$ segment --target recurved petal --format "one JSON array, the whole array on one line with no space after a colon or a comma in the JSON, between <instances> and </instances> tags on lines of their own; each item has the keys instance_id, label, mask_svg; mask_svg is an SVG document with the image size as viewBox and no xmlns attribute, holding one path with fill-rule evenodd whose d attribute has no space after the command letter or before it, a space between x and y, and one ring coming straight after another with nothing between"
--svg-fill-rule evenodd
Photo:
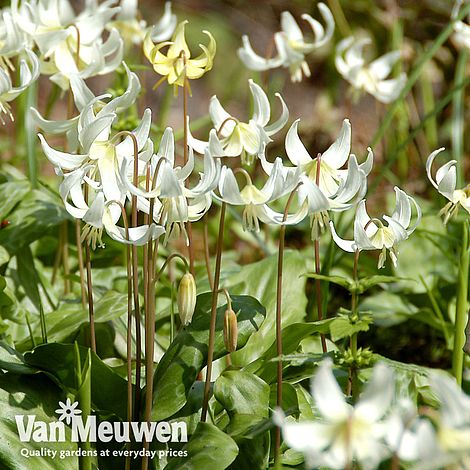
<instances>
[{"instance_id":1,"label":"recurved petal","mask_svg":"<svg viewBox=\"0 0 470 470\"><path fill-rule=\"evenodd\" d=\"M209 110L209 114L216 130L222 137L226 137L232 133L235 126L235 122L229 118L232 116L224 109L215 94L210 101ZM221 129L222 123L224 128Z\"/></svg>"},{"instance_id":2,"label":"recurved petal","mask_svg":"<svg viewBox=\"0 0 470 470\"><path fill-rule=\"evenodd\" d=\"M55 166L63 170L75 170L87 159L88 155L71 154L64 152L58 151L50 147L45 139L42 134L38 134L44 152L49 161Z\"/></svg>"},{"instance_id":3,"label":"recurved petal","mask_svg":"<svg viewBox=\"0 0 470 470\"><path fill-rule=\"evenodd\" d=\"M308 164L312 159L300 139L298 135L298 126L301 119L297 119L291 126L286 136L285 145L287 155L290 161L296 166Z\"/></svg>"},{"instance_id":4,"label":"recurved petal","mask_svg":"<svg viewBox=\"0 0 470 470\"><path fill-rule=\"evenodd\" d=\"M278 56L274 58L268 59L262 57L255 53L253 49L249 40L248 36L244 35L242 37L242 47L238 49L238 55L241 60L247 68L252 70L259 71L263 71L271 69L280 66L282 63L282 59Z\"/></svg>"},{"instance_id":5,"label":"recurved petal","mask_svg":"<svg viewBox=\"0 0 470 470\"><path fill-rule=\"evenodd\" d=\"M432 166L434 161L438 154L445 150L445 149L446 148L442 147L432 152L427 159L426 164L426 170L428 178L433 186L437 189L438 189L438 183L433 179L432 174Z\"/></svg>"},{"instance_id":6,"label":"recurved petal","mask_svg":"<svg viewBox=\"0 0 470 470\"><path fill-rule=\"evenodd\" d=\"M286 124L289 118L289 111L285 102L280 94L276 92L275 96L278 97L281 103L282 109L280 117L276 121L269 125L264 128L265 133L270 136L276 133L282 129Z\"/></svg>"},{"instance_id":7,"label":"recurved petal","mask_svg":"<svg viewBox=\"0 0 470 470\"><path fill-rule=\"evenodd\" d=\"M296 41L300 42L303 41L303 35L301 30L291 13L287 11L281 12L281 19L280 21L282 30L287 36L291 41Z\"/></svg>"},{"instance_id":8,"label":"recurved petal","mask_svg":"<svg viewBox=\"0 0 470 470\"><path fill-rule=\"evenodd\" d=\"M369 70L374 77L379 80L383 80L391 73L393 66L397 63L401 56L400 51L393 51L388 53L387 53L376 59L369 64Z\"/></svg>"},{"instance_id":9,"label":"recurved petal","mask_svg":"<svg viewBox=\"0 0 470 470\"><path fill-rule=\"evenodd\" d=\"M339 169L345 164L349 156L351 147L351 125L349 119L344 119L340 133L337 139L333 143L322 155L322 160L332 168Z\"/></svg>"},{"instance_id":10,"label":"recurved petal","mask_svg":"<svg viewBox=\"0 0 470 470\"><path fill-rule=\"evenodd\" d=\"M332 221L329 222L330 226L332 237L336 244L343 250L347 252L355 252L356 250L356 245L354 240L346 240L339 237L335 229L334 225Z\"/></svg>"},{"instance_id":11,"label":"recurved petal","mask_svg":"<svg viewBox=\"0 0 470 470\"><path fill-rule=\"evenodd\" d=\"M268 122L270 118L270 106L269 101L265 93L262 88L258 85L250 78L249 83L250 89L253 99L254 106L252 120L262 127L264 127Z\"/></svg>"}]
</instances>

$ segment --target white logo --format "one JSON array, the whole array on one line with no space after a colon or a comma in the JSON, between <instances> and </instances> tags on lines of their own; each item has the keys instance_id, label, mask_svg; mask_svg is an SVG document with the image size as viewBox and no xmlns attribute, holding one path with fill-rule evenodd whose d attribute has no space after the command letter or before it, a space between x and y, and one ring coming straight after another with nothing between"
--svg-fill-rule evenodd
<instances>
[{"instance_id":1,"label":"white logo","mask_svg":"<svg viewBox=\"0 0 470 470\"><path fill-rule=\"evenodd\" d=\"M187 427L185 422L137 422L105 421L97 422L96 416L91 415L83 419L82 412L78 407L79 403L67 399L65 403L59 401L59 408L55 410L58 415L58 421L46 422L37 420L35 415L15 415L18 434L21 442L66 442L66 424L71 427L70 442L109 442L113 440L117 442L149 442L156 441L164 443L173 442L187 442Z\"/></svg>"}]
</instances>

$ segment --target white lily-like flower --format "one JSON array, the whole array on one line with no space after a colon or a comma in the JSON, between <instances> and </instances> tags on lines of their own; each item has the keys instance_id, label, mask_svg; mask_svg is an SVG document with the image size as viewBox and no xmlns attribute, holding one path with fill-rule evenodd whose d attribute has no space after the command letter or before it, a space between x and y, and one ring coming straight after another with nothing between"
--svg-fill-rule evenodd
<instances>
[{"instance_id":1,"label":"white lily-like flower","mask_svg":"<svg viewBox=\"0 0 470 470\"><path fill-rule=\"evenodd\" d=\"M0 65L5 68L9 68L10 70L14 70L14 66L10 60L12 57L16 56L26 49L31 49L31 45L27 36L19 27L14 19L10 8L1 9L0 16Z\"/></svg>"},{"instance_id":2,"label":"white lily-like flower","mask_svg":"<svg viewBox=\"0 0 470 470\"><path fill-rule=\"evenodd\" d=\"M319 2L318 7L323 18L326 24L326 29L316 20L306 13L301 16L308 23L312 29L314 34L314 41L306 41L301 30L291 13L285 10L281 15L281 31L274 34L274 40L277 50L277 55L272 58L264 58L255 53L247 35L242 36L243 45L238 51L238 55L247 68L258 71L262 71L280 67L289 68L292 82L298 82L302 80L302 75L309 77L311 74L309 67L305 59L305 55L310 53L326 44L332 38L335 26L333 15L327 6Z\"/></svg>"},{"instance_id":3,"label":"white lily-like flower","mask_svg":"<svg viewBox=\"0 0 470 470\"><path fill-rule=\"evenodd\" d=\"M385 103L389 103L397 98L400 94L406 82L406 74L402 73L396 78L387 78L390 74L394 65L400 60L401 55L400 51L394 51L387 53L368 64L363 56L363 48L373 42L368 38L356 39L353 37L349 37L342 40L337 46L335 58L335 64L338 71L352 86L355 90L364 91L372 95L379 101Z\"/></svg>"},{"instance_id":4,"label":"white lily-like flower","mask_svg":"<svg viewBox=\"0 0 470 470\"><path fill-rule=\"evenodd\" d=\"M406 446L414 449L413 459L414 463L412 468L419 470L438 470L443 468L462 469L469 468L470 460L470 397L463 392L454 379L442 373L435 372L430 377L431 390L437 395L441 407L437 410L425 410L424 415L415 421L412 428L413 433L408 435Z\"/></svg>"},{"instance_id":5,"label":"white lily-like flower","mask_svg":"<svg viewBox=\"0 0 470 470\"><path fill-rule=\"evenodd\" d=\"M218 156L234 157L241 156L242 162L251 164L254 157L259 155L263 150L266 144L272 141L270 137L281 130L288 121L289 113L286 105L280 94L276 93L282 105L281 116L271 124L268 124L271 117L271 109L268 98L262 88L250 79L249 85L254 105L253 114L248 123L242 122L230 114L224 109L216 96L212 97L210 101L209 114L224 153ZM210 143L196 139L188 131L188 144L199 153L203 154Z\"/></svg>"},{"instance_id":6,"label":"white lily-like flower","mask_svg":"<svg viewBox=\"0 0 470 470\"><path fill-rule=\"evenodd\" d=\"M426 169L428 178L432 184L438 191L443 196L450 201L439 213L444 216L444 223L447 223L450 218L458 211L459 206L463 207L470 214L470 184L462 189L456 189L457 169L456 170L457 160L451 160L439 168L436 173L435 180L432 176L432 166L434 161L438 154L444 150L444 148L439 148L431 153L428 158L426 164Z\"/></svg>"},{"instance_id":7,"label":"white lily-like flower","mask_svg":"<svg viewBox=\"0 0 470 470\"><path fill-rule=\"evenodd\" d=\"M131 107L135 102L141 89L140 81L135 73L130 70L124 61L122 64L126 72L128 83L127 87L123 94L118 96L106 103L102 100L109 97L109 95L103 95L101 100L97 98L88 87L82 78L79 75L71 77L70 85L74 98L76 108L80 113L89 103L93 103L93 108L95 112L100 112L104 107L106 112L114 111L118 114ZM79 115L70 118L65 120L46 120L35 108L31 108L30 112L35 123L41 130L47 134L59 135L66 134L68 140L69 150L77 149L79 145L78 135Z\"/></svg>"},{"instance_id":8,"label":"white lily-like flower","mask_svg":"<svg viewBox=\"0 0 470 470\"><path fill-rule=\"evenodd\" d=\"M355 205L365 195L367 184L366 179L372 168L373 160L372 150L368 148L368 156L365 162L359 165L354 154L350 154L351 148L351 126L349 120L345 119L338 137L326 151L316 157L312 158L298 136L299 119L293 123L286 136L285 146L287 155L292 164L302 173L301 179L302 183L298 191L300 211L311 216L312 238L316 240L328 224L329 219L328 211L343 211ZM261 161L264 169L269 175L272 170L272 166L262 154ZM347 162L347 168L343 168Z\"/></svg>"},{"instance_id":9,"label":"white lily-like flower","mask_svg":"<svg viewBox=\"0 0 470 470\"><path fill-rule=\"evenodd\" d=\"M7 114L13 122L14 118L9 103L15 99L31 85L39 76L39 63L35 54L31 51L27 49L25 52L26 54L26 58L21 60L19 70L20 81L19 86L15 87L13 85L8 71L2 67L0 67L0 122L5 123L2 114Z\"/></svg>"},{"instance_id":10,"label":"white lily-like flower","mask_svg":"<svg viewBox=\"0 0 470 470\"><path fill-rule=\"evenodd\" d=\"M219 195L213 194L216 198L228 204L238 206L243 206L243 230L260 232L259 222L270 224L296 224L306 215L297 213L289 216L284 220L282 215L272 210L268 205L278 199L294 191L299 183L299 172L295 172L287 171L282 164L281 158L277 158L274 164L270 175L262 188L258 189L253 183L250 176L246 170L241 169L240 172L246 177L246 184L241 191L233 170L225 166L222 169L218 187Z\"/></svg>"},{"instance_id":11,"label":"white lily-like flower","mask_svg":"<svg viewBox=\"0 0 470 470\"><path fill-rule=\"evenodd\" d=\"M132 44L137 45L142 43L148 30L146 20L139 19L138 4L138 0L121 0L120 5L121 10L116 16L113 21L109 22L106 27L110 29L114 28L118 30L128 49ZM165 41L171 38L176 27L177 21L177 17L172 12L171 1L165 2L164 14L158 22L150 28L150 37L155 42Z\"/></svg>"},{"instance_id":12,"label":"white lily-like flower","mask_svg":"<svg viewBox=\"0 0 470 470\"><path fill-rule=\"evenodd\" d=\"M41 53L40 57L42 72L51 76L51 80L60 86L64 90L68 88L71 77L77 74L85 79L93 76L106 74L114 70L121 63L123 54L123 42L117 30L112 30L107 39L103 41L102 34L106 25L113 15L119 12L119 7L110 8L110 1L99 4L91 0L87 1L84 9L79 15L75 14L68 0L39 0L23 1L20 6L18 0L13 0L12 7L13 14L16 22L36 43Z\"/></svg>"},{"instance_id":13,"label":"white lily-like flower","mask_svg":"<svg viewBox=\"0 0 470 470\"><path fill-rule=\"evenodd\" d=\"M397 266L398 244L409 237L420 223L422 212L419 206L414 199L399 188L394 187L396 198L395 208L391 216L383 215L382 218L387 224L386 226L380 218L370 218L366 209L366 201L362 200L358 205L356 212L354 223L354 240L349 241L343 239L338 236L332 222L330 223L333 239L340 248L348 252L353 252L367 250L381 250L378 262L378 268L382 268L385 262L387 250L394 266ZM411 226L412 206L415 208L417 216L415 223Z\"/></svg>"},{"instance_id":14,"label":"white lily-like flower","mask_svg":"<svg viewBox=\"0 0 470 470\"><path fill-rule=\"evenodd\" d=\"M372 376L355 406L348 404L333 375L331 359L325 359L320 365L311 385L311 391L320 416L315 421L290 421L279 411L275 411L274 422L281 427L284 439L289 447L303 453L308 468L325 466L334 469L344 469L356 462L365 470L372 470L377 468L380 462L392 454L387 442L387 422L395 391L393 371L382 364L375 365Z\"/></svg>"},{"instance_id":15,"label":"white lily-like flower","mask_svg":"<svg viewBox=\"0 0 470 470\"><path fill-rule=\"evenodd\" d=\"M208 149L205 150L203 171L200 175L199 181L193 188L187 187L186 181L194 171L195 167L194 153L190 147L188 162L182 167L175 167L175 150L173 130L168 127L163 134L158 151L148 162L149 174L149 189L145 187L147 181L142 181L140 186L135 186L131 180L133 160L125 159L120 167L121 178L130 194L135 195L143 200L155 199L154 220L163 224L166 229L165 243L172 234L182 233L188 242L185 226L186 222L193 222L199 220L210 208L212 201L211 192L217 185L220 173L220 161L213 158ZM148 207L143 205L140 209L148 213ZM142 174L147 174L145 167Z\"/></svg>"},{"instance_id":16,"label":"white lily-like flower","mask_svg":"<svg viewBox=\"0 0 470 470\"><path fill-rule=\"evenodd\" d=\"M454 32L452 38L455 44L459 47L463 48L470 49L470 24L461 20L454 23ZM452 12L451 19L455 20L458 15L460 9L463 2L463 0L457 0L454 5Z\"/></svg>"}]
</instances>

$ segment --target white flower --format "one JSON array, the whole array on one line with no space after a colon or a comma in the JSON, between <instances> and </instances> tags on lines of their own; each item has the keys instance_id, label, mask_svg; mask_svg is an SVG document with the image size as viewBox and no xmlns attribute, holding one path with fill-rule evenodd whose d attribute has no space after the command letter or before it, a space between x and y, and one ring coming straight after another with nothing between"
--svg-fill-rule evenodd
<instances>
[{"instance_id":1,"label":"white flower","mask_svg":"<svg viewBox=\"0 0 470 470\"><path fill-rule=\"evenodd\" d=\"M293 82L301 81L303 74L310 77L310 70L304 56L319 48L328 42L332 37L334 30L334 18L327 6L319 2L318 7L322 16L326 23L326 31L319 22L307 14L302 14L302 19L308 22L312 29L315 37L312 42L306 41L300 28L289 11L284 11L281 15L281 31L274 34L274 40L277 50L277 55L272 58L264 58L256 54L253 50L247 35L242 36L243 45L238 51L239 57L248 69L262 71L280 67L288 68Z\"/></svg>"},{"instance_id":2,"label":"white flower","mask_svg":"<svg viewBox=\"0 0 470 470\"><path fill-rule=\"evenodd\" d=\"M70 84L76 107L80 113L88 104L93 103L93 109L98 112L105 108L105 112L109 112L113 111L119 114L133 105L135 102L141 89L141 85L137 76L133 71L132 73L124 62L122 64L127 74L128 84L127 88L122 95L116 97L107 103L102 100L109 98L109 95L103 95L98 99L90 90L81 77L77 76L71 77ZM35 108L31 108L32 117L38 127L46 133L55 135L60 134L66 134L68 139L69 150L76 150L79 144L78 135L79 115L66 120L45 120Z\"/></svg>"},{"instance_id":3,"label":"white flower","mask_svg":"<svg viewBox=\"0 0 470 470\"><path fill-rule=\"evenodd\" d=\"M441 211L441 213L444 217L444 223L447 223L450 218L458 211L459 205L465 209L470 214L470 185L468 185L462 189L456 189L456 160L451 160L438 169L434 180L432 176L432 167L434 160L438 154L444 150L444 148L440 148L431 153L427 159L426 166L427 175L430 181L440 194L450 201Z\"/></svg>"},{"instance_id":4,"label":"white flower","mask_svg":"<svg viewBox=\"0 0 470 470\"><path fill-rule=\"evenodd\" d=\"M382 268L385 262L387 249L395 267L397 263L398 249L398 244L409 237L416 228L420 222L422 213L420 207L413 198L397 187L395 187L396 202L394 211L391 216L383 215L382 219L388 224L386 226L379 218L370 218L366 210L365 199L358 204L354 222L354 240L350 241L340 238L337 234L332 221L330 223L333 239L340 248L348 252L353 252L367 250L381 250L378 262L378 267ZM417 213L417 218L414 224L410 227L412 212L412 203Z\"/></svg>"},{"instance_id":5,"label":"white flower","mask_svg":"<svg viewBox=\"0 0 470 470\"><path fill-rule=\"evenodd\" d=\"M274 164L270 175L263 187L259 189L253 184L250 176L245 170L241 170L246 179L246 185L240 191L234 172L226 166L222 167L219 183L219 195L214 196L227 204L238 206L244 206L243 213L243 230L259 232L259 221L270 224L293 224L298 223L305 214L300 216L297 214L288 218L283 222L282 215L269 208L268 204L292 192L299 183L299 173L287 171L283 166L281 158L277 158Z\"/></svg>"},{"instance_id":6,"label":"white flower","mask_svg":"<svg viewBox=\"0 0 470 470\"><path fill-rule=\"evenodd\" d=\"M422 417L413 424L414 435L409 435L409 442L414 444L416 451L414 468L418 470L437 470L443 468L468 469L470 464L470 397L463 392L454 379L442 373L433 373L430 377L431 390L436 394L440 402L439 411L431 410L424 414L431 420Z\"/></svg>"},{"instance_id":7,"label":"white flower","mask_svg":"<svg viewBox=\"0 0 470 470\"><path fill-rule=\"evenodd\" d=\"M352 37L348 37L339 43L336 50L335 60L335 64L338 71L352 86L355 90L363 90L372 95L379 101L385 103L389 103L397 98L401 92L406 82L406 74L402 73L396 78L387 79L391 72L394 65L400 60L401 54L399 51L390 52L367 64L363 56L363 48L367 45L371 45L371 40L367 38L359 39Z\"/></svg>"},{"instance_id":8,"label":"white flower","mask_svg":"<svg viewBox=\"0 0 470 470\"><path fill-rule=\"evenodd\" d=\"M98 4L92 0L86 2L85 8L79 15L75 14L68 0L33 0L29 2L23 1L20 6L17 0L12 1L12 10L16 23L32 38L39 47L42 72L51 76L51 80L60 86L64 90L68 88L71 76L78 74L84 79L92 76L105 74L115 70L122 60L123 52L123 42L116 30L112 30L107 39L103 42L102 35L107 23L120 8L109 8L109 2Z\"/></svg>"},{"instance_id":9,"label":"white flower","mask_svg":"<svg viewBox=\"0 0 470 470\"><path fill-rule=\"evenodd\" d=\"M280 411L274 415L274 422L281 427L284 439L291 448L303 453L309 468L325 466L334 469L343 469L356 462L365 470L377 468L380 462L392 454L386 442L388 430L387 422L395 391L393 372L383 364L379 364L374 367L372 376L355 406L348 404L333 375L331 359L327 359L321 363L311 385L311 390L319 416L315 421L292 422L286 419Z\"/></svg>"},{"instance_id":10,"label":"white flower","mask_svg":"<svg viewBox=\"0 0 470 470\"><path fill-rule=\"evenodd\" d=\"M108 23L106 27L108 29L117 28L127 47L133 44L137 45L142 43L147 33L147 22L142 19L138 19L138 0L121 0L120 5L121 10L116 16L114 20ZM172 14L171 1L165 2L165 8L163 16L155 25L150 28L150 36L153 41L158 42L165 41L171 38L176 27L177 21L176 15Z\"/></svg>"},{"instance_id":11,"label":"white flower","mask_svg":"<svg viewBox=\"0 0 470 470\"><path fill-rule=\"evenodd\" d=\"M25 51L27 59L21 59L19 70L19 74L20 82L19 86L15 87L13 85L8 71L0 66L0 121L4 124L4 120L1 114L7 114L13 122L14 118L9 103L15 99L31 85L39 76L39 63L35 54L27 48Z\"/></svg>"},{"instance_id":12,"label":"white flower","mask_svg":"<svg viewBox=\"0 0 470 470\"><path fill-rule=\"evenodd\" d=\"M366 179L372 168L373 158L372 150L368 148L368 157L366 161L359 165L355 156L350 154L351 146L351 126L349 121L345 118L338 138L327 150L316 158L312 158L298 136L299 119L293 123L286 136L285 147L288 158L295 167L302 172L301 180L303 184L298 189L300 211L311 216L312 234L313 239L318 238L319 234L323 231L329 220L327 210L342 211L348 209L358 202L365 194L367 184ZM272 165L262 155L261 160L264 169L269 175L272 170ZM342 169L347 162L347 169Z\"/></svg>"},{"instance_id":13,"label":"white flower","mask_svg":"<svg viewBox=\"0 0 470 470\"><path fill-rule=\"evenodd\" d=\"M282 112L280 117L270 125L271 110L268 98L260 86L255 83L250 78L249 85L254 105L253 114L248 123L242 122L227 112L222 106L216 96L211 97L209 109L210 116L223 150L223 155L216 155L231 157L241 156L243 162L252 163L253 157L260 154L267 143L271 142L271 136L280 131L288 121L289 113L286 105L280 94L276 93L282 105ZM189 132L188 139L188 144L199 153L203 153L208 143L194 138Z\"/></svg>"},{"instance_id":14,"label":"white flower","mask_svg":"<svg viewBox=\"0 0 470 470\"><path fill-rule=\"evenodd\" d=\"M1 10L0 29L0 62L1 66L9 68L14 71L14 67L9 58L16 56L27 48L30 49L31 45L27 37L14 20L10 7Z\"/></svg>"},{"instance_id":15,"label":"white flower","mask_svg":"<svg viewBox=\"0 0 470 470\"><path fill-rule=\"evenodd\" d=\"M159 221L166 227L166 236L164 244L173 232L177 234L181 232L188 241L184 223L197 221L208 211L212 202L211 192L217 185L220 173L220 161L214 159L207 148L204 154L204 168L200 175L199 182L192 188L187 187L186 182L195 169L195 161L192 149L190 148L188 162L182 167L175 167L175 150L173 130L168 127L163 134L158 151L148 162L147 166L143 168L142 175L147 173L146 167L148 166L150 177L150 186L148 190L144 187L136 187L131 180L133 160L128 158L124 160L121 166L121 179L130 193L139 197L142 201L141 210L148 213L148 202L144 205L143 200L155 199L154 220ZM144 180L141 185L146 185Z\"/></svg>"},{"instance_id":16,"label":"white flower","mask_svg":"<svg viewBox=\"0 0 470 470\"><path fill-rule=\"evenodd\" d=\"M462 47L470 50L470 25L462 20L460 20L454 23L454 34L452 35L452 39L458 47ZM457 0L454 5L451 17L452 21L457 17L461 6L464 0Z\"/></svg>"}]
</instances>

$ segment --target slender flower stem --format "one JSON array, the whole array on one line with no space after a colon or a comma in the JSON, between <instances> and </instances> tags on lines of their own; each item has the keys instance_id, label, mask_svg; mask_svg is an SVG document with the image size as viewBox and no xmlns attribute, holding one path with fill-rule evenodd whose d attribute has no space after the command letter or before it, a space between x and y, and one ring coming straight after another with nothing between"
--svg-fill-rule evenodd
<instances>
[{"instance_id":1,"label":"slender flower stem","mask_svg":"<svg viewBox=\"0 0 470 470\"><path fill-rule=\"evenodd\" d=\"M357 398L358 391L357 380L357 370L354 364L350 369L350 392L354 400ZM354 285L354 288L351 298L351 314L352 318L357 318L358 297L357 292ZM357 333L353 333L350 339L350 347L352 356L355 362L357 355ZM358 264L360 251L356 249L354 257L353 278L354 284L356 284L358 279Z\"/></svg>"},{"instance_id":2,"label":"slender flower stem","mask_svg":"<svg viewBox=\"0 0 470 470\"><path fill-rule=\"evenodd\" d=\"M184 164L188 163L188 131L187 127L188 117L188 82L187 78L184 79L183 94L183 123L184 157ZM188 246L188 252L189 258L190 272L193 276L195 275L194 266L194 249L193 240L192 225L190 221L187 222ZM184 51L183 56L184 58Z\"/></svg>"},{"instance_id":3,"label":"slender flower stem","mask_svg":"<svg viewBox=\"0 0 470 470\"><path fill-rule=\"evenodd\" d=\"M301 183L299 183L290 194L285 207L281 226L280 230L278 252L277 275L276 306L276 349L278 358L277 367L277 385L276 406L282 409L282 399L283 395L282 390L283 372L282 361L281 359L283 350L282 339L282 290L283 268L283 263L285 243L285 238L286 226L285 222L287 218L289 208L297 191L297 190ZM281 443L281 427L275 427L275 448L274 457L275 465L278 463Z\"/></svg>"},{"instance_id":4,"label":"slender flower stem","mask_svg":"<svg viewBox=\"0 0 470 470\"><path fill-rule=\"evenodd\" d=\"M96 353L96 342L95 331L94 310L94 306L92 286L92 277L91 262L90 247L88 243L85 243L85 262L87 278L88 304L89 315L90 333L90 346L92 351Z\"/></svg>"},{"instance_id":5,"label":"slender flower stem","mask_svg":"<svg viewBox=\"0 0 470 470\"><path fill-rule=\"evenodd\" d=\"M464 129L464 105L465 89L463 86L458 92L454 94L452 102L453 106L452 133L452 156L457 162L458 169L457 172L457 187L462 187L464 184ZM454 84L456 85L462 82L465 78L468 53L465 48L460 51L456 66Z\"/></svg>"},{"instance_id":6,"label":"slender flower stem","mask_svg":"<svg viewBox=\"0 0 470 470\"><path fill-rule=\"evenodd\" d=\"M63 272L64 277L63 281L64 285L64 294L66 295L70 293L70 281L69 277L70 273L69 264L69 260L68 237L68 222L67 220L62 223L60 227L62 234L61 238L62 244L61 248L62 252L62 256Z\"/></svg>"},{"instance_id":7,"label":"slender flower stem","mask_svg":"<svg viewBox=\"0 0 470 470\"><path fill-rule=\"evenodd\" d=\"M127 330L126 341L127 349L126 354L127 358L127 418L130 423L132 421L133 403L132 376L132 283L131 260L131 252L130 245L126 245L126 259L127 281L127 307L128 311L127 320ZM119 201L111 201L120 206L123 220L124 221L126 238L129 242L129 226L126 212L123 204ZM130 470L131 461L129 456L125 458L125 470ZM126 446L128 451L131 447L131 443L129 442Z\"/></svg>"},{"instance_id":8,"label":"slender flower stem","mask_svg":"<svg viewBox=\"0 0 470 470\"><path fill-rule=\"evenodd\" d=\"M75 219L75 233L77 252L77 256L79 268L80 277L81 295L82 306L85 310L87 303L87 299L85 281L85 273L83 255L83 249L81 241L81 223L80 219Z\"/></svg>"},{"instance_id":9,"label":"slender flower stem","mask_svg":"<svg viewBox=\"0 0 470 470\"><path fill-rule=\"evenodd\" d=\"M316 293L316 304L318 320L323 320L323 303L321 287L321 283L320 279L315 279ZM317 275L321 274L320 249L320 243L318 235L314 241L315 272ZM321 160L321 156L320 152L317 156L316 179L316 185L319 186L320 182ZM322 352L325 353L327 352L327 347L324 333L320 335L320 339L321 337Z\"/></svg>"},{"instance_id":10,"label":"slender flower stem","mask_svg":"<svg viewBox=\"0 0 470 470\"><path fill-rule=\"evenodd\" d=\"M208 218L206 213L203 219L203 237L204 249L205 261L208 278L210 289L213 290L213 279L212 272L210 266L210 259L208 233Z\"/></svg>"},{"instance_id":11,"label":"slender flower stem","mask_svg":"<svg viewBox=\"0 0 470 470\"><path fill-rule=\"evenodd\" d=\"M216 259L212 297L211 313L208 350L207 365L206 378L205 382L201 418L202 423L206 421L207 415L209 397L212 369L212 365L214 350L215 332L216 324L217 302L220 277L221 261L225 218L226 208L226 204L224 201L221 206L218 237L216 249Z\"/></svg>"},{"instance_id":12,"label":"slender flower stem","mask_svg":"<svg viewBox=\"0 0 470 470\"><path fill-rule=\"evenodd\" d=\"M463 224L462 230L462 237L459 267L459 275L457 289L457 296L453 351L452 358L452 372L455 377L458 384L462 384L463 367L465 338L465 330L467 311L469 263L470 261L470 252L469 235L470 223L467 219Z\"/></svg>"}]
</instances>

